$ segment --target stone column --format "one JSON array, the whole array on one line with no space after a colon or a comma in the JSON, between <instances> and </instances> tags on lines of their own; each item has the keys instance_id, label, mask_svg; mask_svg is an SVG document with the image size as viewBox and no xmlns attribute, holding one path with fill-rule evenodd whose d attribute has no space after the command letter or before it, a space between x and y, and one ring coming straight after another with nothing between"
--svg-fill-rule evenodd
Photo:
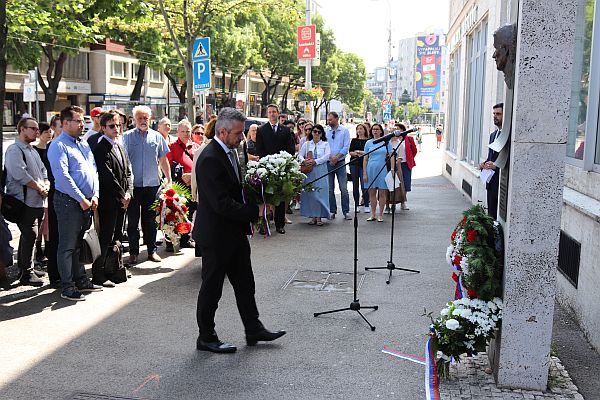
<instances>
[{"instance_id":1,"label":"stone column","mask_svg":"<svg viewBox=\"0 0 600 400\"><path fill-rule=\"evenodd\" d=\"M512 122L507 215L505 226L504 312L500 347L496 355L498 363L496 373L499 386L545 390L547 385L555 292L555 286L562 200L564 167L568 124L571 76L577 0L557 0L553 1L519 0L518 30Z\"/></svg>"}]
</instances>

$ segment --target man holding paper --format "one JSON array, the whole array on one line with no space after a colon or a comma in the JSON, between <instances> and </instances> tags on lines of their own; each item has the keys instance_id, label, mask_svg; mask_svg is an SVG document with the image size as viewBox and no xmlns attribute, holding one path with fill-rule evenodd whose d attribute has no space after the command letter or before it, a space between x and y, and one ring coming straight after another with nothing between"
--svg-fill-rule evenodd
<instances>
[{"instance_id":1,"label":"man holding paper","mask_svg":"<svg viewBox=\"0 0 600 400\"><path fill-rule=\"evenodd\" d=\"M495 163L498 157L499 153L489 148L488 151L488 157L479 167L481 171L481 179L486 183L488 215L495 219L497 218L498 197L499 179L499 169ZM489 145L491 145L502 135L503 109L503 103L500 103L493 106L493 119L496 129L490 134Z\"/></svg>"}]
</instances>

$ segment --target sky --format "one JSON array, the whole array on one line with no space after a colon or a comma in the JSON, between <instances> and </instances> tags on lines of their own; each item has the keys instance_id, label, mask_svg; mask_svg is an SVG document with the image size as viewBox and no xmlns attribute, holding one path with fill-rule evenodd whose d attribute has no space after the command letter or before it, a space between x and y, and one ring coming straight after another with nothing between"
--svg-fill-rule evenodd
<instances>
[{"instance_id":1,"label":"sky","mask_svg":"<svg viewBox=\"0 0 600 400\"><path fill-rule=\"evenodd\" d=\"M388 34L389 18L392 17L392 47L402 38L413 37L417 33L425 31L431 32L435 29L440 29L447 33L449 16L449 0L316 0L318 13L323 16L326 26L334 31L338 48L346 52L352 52L358 54L364 61L368 72L379 66L385 66L388 52ZM397 59L397 50L392 48L392 58Z\"/></svg>"}]
</instances>

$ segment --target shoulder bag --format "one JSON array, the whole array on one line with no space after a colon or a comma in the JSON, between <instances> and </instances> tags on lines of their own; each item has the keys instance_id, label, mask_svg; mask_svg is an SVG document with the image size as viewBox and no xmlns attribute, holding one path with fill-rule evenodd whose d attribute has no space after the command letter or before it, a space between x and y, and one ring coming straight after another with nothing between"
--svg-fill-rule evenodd
<instances>
[{"instance_id":1,"label":"shoulder bag","mask_svg":"<svg viewBox=\"0 0 600 400\"><path fill-rule=\"evenodd\" d=\"M24 200L22 201L11 195L5 193L4 190L6 182L7 174L6 167L4 167L2 175L2 182L1 184L3 193L2 200L1 208L1 212L5 219L11 222L15 223L19 223L23 217L26 206L25 202L27 191L26 187L27 186L23 185L23 195ZM26 160L25 155L23 151L19 149L22 153L23 159L26 165Z\"/></svg>"}]
</instances>

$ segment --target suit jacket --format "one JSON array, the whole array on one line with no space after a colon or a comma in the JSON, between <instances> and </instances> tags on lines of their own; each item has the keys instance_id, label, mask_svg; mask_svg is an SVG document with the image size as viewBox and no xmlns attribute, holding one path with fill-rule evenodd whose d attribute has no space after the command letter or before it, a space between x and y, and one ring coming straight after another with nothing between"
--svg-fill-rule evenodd
<instances>
[{"instance_id":1,"label":"suit jacket","mask_svg":"<svg viewBox=\"0 0 600 400\"><path fill-rule=\"evenodd\" d=\"M92 151L93 152L101 136L103 136L102 132L96 132L87 138L88 146L89 144L90 148Z\"/></svg>"},{"instance_id":2,"label":"suit jacket","mask_svg":"<svg viewBox=\"0 0 600 400\"><path fill-rule=\"evenodd\" d=\"M100 187L99 192L99 202L110 204L113 202L118 203L124 198L127 192L132 194L133 190L133 179L131 169L131 165L127 153L121 144L116 143L114 147L109 141L103 139L97 141L93 151L97 167ZM121 159L116 155L116 151L120 151Z\"/></svg>"},{"instance_id":3,"label":"suit jacket","mask_svg":"<svg viewBox=\"0 0 600 400\"><path fill-rule=\"evenodd\" d=\"M498 187L499 181L499 172L500 174L499 168L496 168L494 174L490 180L486 185L486 189L493 189ZM497 160L499 153L489 148L488 149L488 156L485 162L489 161L494 162ZM493 143L496 137L497 129L490 133L489 144Z\"/></svg>"},{"instance_id":4,"label":"suit jacket","mask_svg":"<svg viewBox=\"0 0 600 400\"><path fill-rule=\"evenodd\" d=\"M279 124L277 127L277 132L275 133L270 123L268 122L259 127L257 131L255 144L256 148L256 152L259 157L263 157L267 155L276 154L283 150L292 155L295 155L295 141L294 136L286 126Z\"/></svg>"},{"instance_id":5,"label":"suit jacket","mask_svg":"<svg viewBox=\"0 0 600 400\"><path fill-rule=\"evenodd\" d=\"M192 236L201 247L215 246L223 248L235 249L236 244L246 240L246 235L251 234L251 223L258 221L258 206L243 203L242 186L237 176L241 172L235 171L227 155L217 140L212 140L204 149L198 158L195 169L198 191L197 196L198 202L195 221Z\"/></svg>"}]
</instances>

